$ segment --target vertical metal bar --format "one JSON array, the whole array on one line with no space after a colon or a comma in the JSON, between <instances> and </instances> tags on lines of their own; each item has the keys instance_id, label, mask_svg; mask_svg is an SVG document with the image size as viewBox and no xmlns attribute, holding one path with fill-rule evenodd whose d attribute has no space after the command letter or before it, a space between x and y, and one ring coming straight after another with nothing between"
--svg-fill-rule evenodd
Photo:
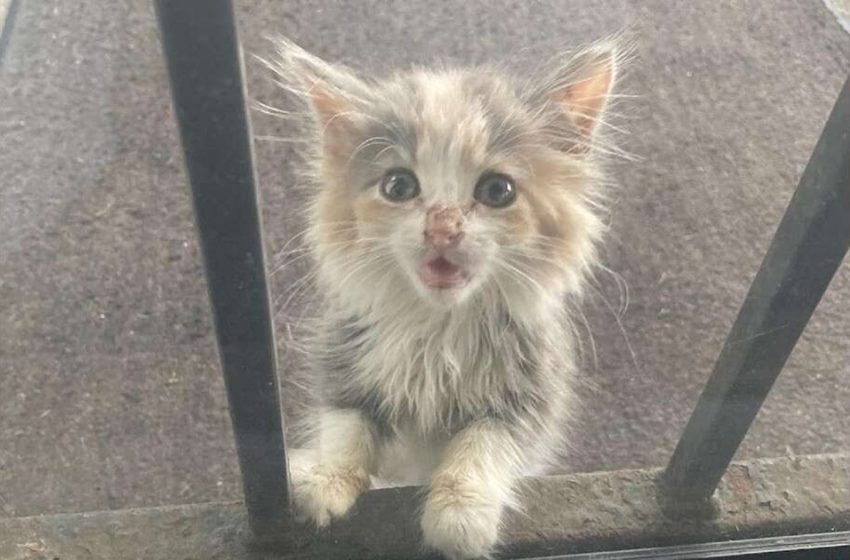
<instances>
[{"instance_id":1,"label":"vertical metal bar","mask_svg":"<svg viewBox=\"0 0 850 560\"><path fill-rule=\"evenodd\" d=\"M257 536L265 536L281 525L288 509L289 495L273 329L269 307L249 123L246 114L241 62L230 0L156 0L157 13L192 194L197 227L199 232L221 363L225 379L244 488L245 500L252 528Z\"/></svg>"},{"instance_id":2,"label":"vertical metal bar","mask_svg":"<svg viewBox=\"0 0 850 560\"><path fill-rule=\"evenodd\" d=\"M845 83L793 197L720 354L717 363L667 467L662 481L668 499L693 502L709 498L727 467L809 319L850 246L850 82Z\"/></svg>"}]
</instances>

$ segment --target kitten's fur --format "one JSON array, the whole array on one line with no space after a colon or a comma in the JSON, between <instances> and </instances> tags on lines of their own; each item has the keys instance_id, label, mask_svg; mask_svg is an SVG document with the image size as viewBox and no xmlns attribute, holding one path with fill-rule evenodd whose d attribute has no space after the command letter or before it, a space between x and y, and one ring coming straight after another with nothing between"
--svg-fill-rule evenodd
<instances>
[{"instance_id":1,"label":"kitten's fur","mask_svg":"<svg viewBox=\"0 0 850 560\"><path fill-rule=\"evenodd\" d=\"M325 301L322 320L309 346L313 377L319 380L321 407L313 416L306 446L292 455L292 476L297 507L320 526L345 513L376 478L397 483L427 485L421 522L425 542L454 559L489 555L497 541L499 522L505 506L514 506L514 489L520 476L541 471L559 449L572 408L571 382L576 376L574 338L566 303L580 297L584 277L595 260L594 246L604 228L598 216L599 157L603 150L597 133L622 56L610 41L591 46L532 80L517 80L493 68L416 70L378 80L366 79L315 57L282 39L273 66L285 86L312 106L316 150L309 236ZM423 281L423 263L437 254L425 214L436 207L455 212L454 232L463 238L440 253L467 276L459 286L433 288ZM482 174L495 171L513 178L518 195L511 206L494 208L473 201L473 189ZM378 192L386 171L396 168L410 169L417 177L422 194L409 202L390 202Z\"/></svg>"}]
</instances>

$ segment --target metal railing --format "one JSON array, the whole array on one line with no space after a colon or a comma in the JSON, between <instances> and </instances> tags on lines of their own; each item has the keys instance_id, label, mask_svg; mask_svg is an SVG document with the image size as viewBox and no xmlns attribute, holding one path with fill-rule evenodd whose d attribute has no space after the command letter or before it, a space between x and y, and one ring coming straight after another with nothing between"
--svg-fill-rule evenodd
<instances>
[{"instance_id":1,"label":"metal railing","mask_svg":"<svg viewBox=\"0 0 850 560\"><path fill-rule=\"evenodd\" d=\"M248 513L254 534L262 539L288 520L289 489L272 325L265 275L262 241L240 56L230 0L155 0L192 193L239 458ZM690 503L704 501L711 496L850 245L850 81L846 82L704 390L662 478L661 493L666 499Z\"/></svg>"},{"instance_id":2,"label":"metal railing","mask_svg":"<svg viewBox=\"0 0 850 560\"><path fill-rule=\"evenodd\" d=\"M246 503L252 528L258 536L273 532L286 518L289 502L289 489L272 320L270 310L249 123L246 111L241 59L230 0L156 0L162 41L192 194L195 219L200 239L219 352L239 459Z\"/></svg>"},{"instance_id":3,"label":"metal railing","mask_svg":"<svg viewBox=\"0 0 850 560\"><path fill-rule=\"evenodd\" d=\"M690 501L706 499L712 494L760 408L850 246L850 82L845 83L758 272L752 284L694 411L666 469L665 483L671 498Z\"/></svg>"}]
</instances>

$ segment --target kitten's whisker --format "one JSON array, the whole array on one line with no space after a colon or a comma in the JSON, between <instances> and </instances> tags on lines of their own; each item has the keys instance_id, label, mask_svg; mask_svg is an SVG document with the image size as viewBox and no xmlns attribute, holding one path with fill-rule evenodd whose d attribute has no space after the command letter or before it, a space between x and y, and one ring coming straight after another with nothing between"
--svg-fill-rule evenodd
<instances>
[{"instance_id":1,"label":"kitten's whisker","mask_svg":"<svg viewBox=\"0 0 850 560\"><path fill-rule=\"evenodd\" d=\"M290 301L299 290L300 287L314 280L319 271L317 269L311 271L300 278L285 290L284 290L282 294L275 299L274 303L274 307L277 308L281 300L285 297L288 297L282 307L283 309L287 308Z\"/></svg>"},{"instance_id":2,"label":"kitten's whisker","mask_svg":"<svg viewBox=\"0 0 850 560\"><path fill-rule=\"evenodd\" d=\"M264 142L270 142L292 144L307 144L308 142L302 139L289 138L266 135L253 135L254 140Z\"/></svg>"},{"instance_id":3,"label":"kitten's whisker","mask_svg":"<svg viewBox=\"0 0 850 560\"><path fill-rule=\"evenodd\" d=\"M289 251L287 254L283 255L284 262L274 268L268 275L270 278L283 270L289 267L294 263L313 256L313 247L301 247ZM353 248L356 244L361 243L366 244L375 241L382 241L382 238L354 238L354 239L336 242L328 242L323 244L323 248L327 249L340 248ZM299 254L294 258L286 258L294 254ZM281 260L277 256L275 260Z\"/></svg>"},{"instance_id":4,"label":"kitten's whisker","mask_svg":"<svg viewBox=\"0 0 850 560\"><path fill-rule=\"evenodd\" d=\"M645 97L645 96L637 94L613 93L608 93L605 98L612 99L641 99Z\"/></svg>"},{"instance_id":5,"label":"kitten's whisker","mask_svg":"<svg viewBox=\"0 0 850 560\"><path fill-rule=\"evenodd\" d=\"M597 126L601 125L611 129L617 132L626 135L632 134L630 132L624 129L618 127L614 125L600 117L596 117L591 114L578 111L572 111L579 116L592 122ZM581 107L580 105L575 107ZM593 108L587 108L591 110Z\"/></svg>"},{"instance_id":6,"label":"kitten's whisker","mask_svg":"<svg viewBox=\"0 0 850 560\"><path fill-rule=\"evenodd\" d=\"M594 284L590 283L589 285L597 294L613 317L620 331L629 354L633 365L637 369L639 369L636 357L636 354L631 344L627 333L624 327L620 316L615 312L613 307L605 296Z\"/></svg>"},{"instance_id":7,"label":"kitten's whisker","mask_svg":"<svg viewBox=\"0 0 850 560\"><path fill-rule=\"evenodd\" d=\"M620 309L620 317L624 316L628 309L630 300L628 283L626 281L620 274L607 267L601 263L595 263L597 268L609 274L614 280L617 286L621 304Z\"/></svg>"},{"instance_id":8,"label":"kitten's whisker","mask_svg":"<svg viewBox=\"0 0 850 560\"><path fill-rule=\"evenodd\" d=\"M393 146L392 140L381 136L377 136L368 138L359 144L352 152L348 160L347 166L350 166L360 153L360 152L373 145L383 145L389 147Z\"/></svg>"},{"instance_id":9,"label":"kitten's whisker","mask_svg":"<svg viewBox=\"0 0 850 560\"><path fill-rule=\"evenodd\" d=\"M502 259L498 263L506 270L510 273L515 274L517 278L524 279L528 282L528 285L539 293L545 293L545 291L541 285L534 279L527 274Z\"/></svg>"},{"instance_id":10,"label":"kitten's whisker","mask_svg":"<svg viewBox=\"0 0 850 560\"><path fill-rule=\"evenodd\" d=\"M251 104L252 108L260 112L271 116L282 117L286 119L292 118L294 116L298 116L299 114L294 112L281 109L267 104L257 100L254 100Z\"/></svg>"},{"instance_id":11,"label":"kitten's whisker","mask_svg":"<svg viewBox=\"0 0 850 560\"><path fill-rule=\"evenodd\" d=\"M381 241L383 238L372 236L366 237L360 236L335 242L331 241L321 243L325 247L338 245L342 246L364 241ZM294 236L286 243L282 249L275 254L275 259L279 259L281 255L286 256L285 250L288 245L305 236L311 233L316 233L312 230L308 229ZM359 227L347 227L345 228L334 228L333 232L338 234L349 233L359 233ZM306 250L310 250L312 247L302 246L292 249L295 251Z\"/></svg>"},{"instance_id":12,"label":"kitten's whisker","mask_svg":"<svg viewBox=\"0 0 850 560\"><path fill-rule=\"evenodd\" d=\"M339 286L345 286L348 280L355 274L356 274L366 266L372 266L380 262L385 259L391 259L393 255L385 253L386 254L381 254L376 257L374 257L370 260L359 263L339 282Z\"/></svg>"},{"instance_id":13,"label":"kitten's whisker","mask_svg":"<svg viewBox=\"0 0 850 560\"><path fill-rule=\"evenodd\" d=\"M585 328L590 343L593 360L594 371L598 371L598 359L596 345L592 330L584 311L577 307L575 311L581 320ZM582 337L578 336L575 338L580 342Z\"/></svg>"},{"instance_id":14,"label":"kitten's whisker","mask_svg":"<svg viewBox=\"0 0 850 560\"><path fill-rule=\"evenodd\" d=\"M312 255L308 251L303 254L299 255L294 258L285 260L284 262L278 265L271 271L266 275L271 278L290 267L295 263L304 259L311 257Z\"/></svg>"},{"instance_id":15,"label":"kitten's whisker","mask_svg":"<svg viewBox=\"0 0 850 560\"><path fill-rule=\"evenodd\" d=\"M300 241L312 231L309 227L305 229L290 236L290 237L281 249L276 252L273 257L273 260L280 260L280 258L285 257L287 248L293 243ZM305 247L297 247L294 249L305 249Z\"/></svg>"},{"instance_id":16,"label":"kitten's whisker","mask_svg":"<svg viewBox=\"0 0 850 560\"><path fill-rule=\"evenodd\" d=\"M389 144L383 148L374 156L374 160L379 160L383 155L385 153L390 150L397 149L399 147L395 144Z\"/></svg>"}]
</instances>

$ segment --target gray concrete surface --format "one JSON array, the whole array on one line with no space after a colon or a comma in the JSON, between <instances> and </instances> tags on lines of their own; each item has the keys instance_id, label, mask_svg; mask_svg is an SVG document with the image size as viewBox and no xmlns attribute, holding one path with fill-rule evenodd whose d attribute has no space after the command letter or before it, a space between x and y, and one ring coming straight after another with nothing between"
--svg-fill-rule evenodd
<instances>
[{"instance_id":1,"label":"gray concrete surface","mask_svg":"<svg viewBox=\"0 0 850 560\"><path fill-rule=\"evenodd\" d=\"M149 2L105 3L22 0L0 75L0 515L10 516L235 499L241 494L222 383L218 376L205 290L153 12ZM629 306L619 322L599 296L589 303L587 315L599 358L587 360L584 406L565 472L661 466L669 456L850 67L850 39L822 3L789 0L716 2L667 0L416 2L329 2L244 0L235 2L246 51L269 54L263 34L282 32L319 54L372 72L440 58L463 62L509 59L518 69L565 48L630 25L639 39L639 55L625 88L639 97L622 103L623 147L642 159L614 166L620 186L611 193L611 225L606 261L629 285ZM739 458L830 452L850 449L850 270L842 267L740 451ZM301 226L291 171L291 144L260 140L257 151L269 252L276 253ZM286 108L287 103L258 63L248 63L248 86L252 97ZM273 297L285 302L304 269L294 265L273 276ZM280 345L286 369L299 366L287 346L287 324L296 321L298 308L279 314ZM260 137L287 136L283 122L256 114L255 132ZM602 273L598 289L615 309L622 301L613 278Z\"/></svg>"},{"instance_id":2,"label":"gray concrete surface","mask_svg":"<svg viewBox=\"0 0 850 560\"><path fill-rule=\"evenodd\" d=\"M12 0L0 0L0 30L2 30L4 26L9 10L10 5Z\"/></svg>"},{"instance_id":3,"label":"gray concrete surface","mask_svg":"<svg viewBox=\"0 0 850 560\"><path fill-rule=\"evenodd\" d=\"M825 455L802 458L766 459L734 464L719 487L715 515L710 521L666 515L655 500L656 469L620 471L530 478L523 490L527 513L506 518L500 558L537 558L558 553L580 553L762 538L792 534L820 534L834 544L846 544L850 528L850 464L846 455ZM242 504L214 503L115 511L0 519L0 557L10 560L143 558L147 560L258 560L262 559L437 560L438 556L422 546L416 513L419 501L414 488L398 488L373 491L359 502L354 514L321 531L295 524L283 528L272 538L260 544L251 538ZM640 558L673 558L656 550ZM782 494L773 489L787 485L796 489ZM695 557L680 549L678 558ZM581 504L581 507L562 507L566 504Z\"/></svg>"},{"instance_id":4,"label":"gray concrete surface","mask_svg":"<svg viewBox=\"0 0 850 560\"><path fill-rule=\"evenodd\" d=\"M850 34L850 0L823 0L824 5L831 11L841 26Z\"/></svg>"}]
</instances>

